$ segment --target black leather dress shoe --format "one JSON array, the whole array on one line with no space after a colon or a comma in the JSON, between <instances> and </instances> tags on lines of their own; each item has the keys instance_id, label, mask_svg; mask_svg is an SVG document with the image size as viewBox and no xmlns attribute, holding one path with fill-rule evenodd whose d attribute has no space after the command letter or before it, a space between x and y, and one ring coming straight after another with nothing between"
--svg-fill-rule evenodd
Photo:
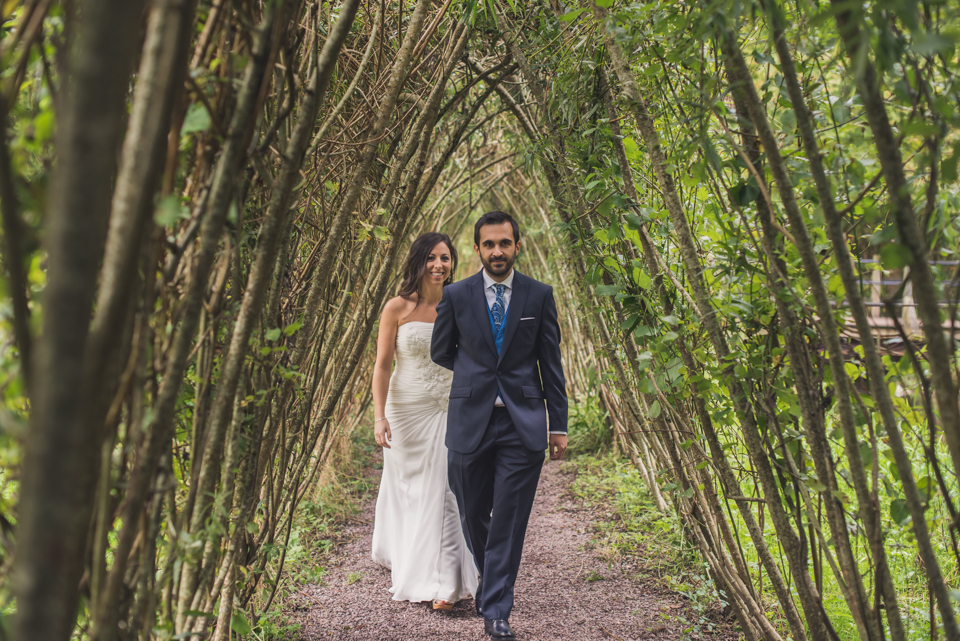
<instances>
[{"instance_id":1,"label":"black leather dress shoe","mask_svg":"<svg viewBox=\"0 0 960 641\"><path fill-rule=\"evenodd\" d=\"M516 638L507 621L502 619L494 619L496 620L484 619L484 630L485 634L494 639L516 640Z\"/></svg>"}]
</instances>

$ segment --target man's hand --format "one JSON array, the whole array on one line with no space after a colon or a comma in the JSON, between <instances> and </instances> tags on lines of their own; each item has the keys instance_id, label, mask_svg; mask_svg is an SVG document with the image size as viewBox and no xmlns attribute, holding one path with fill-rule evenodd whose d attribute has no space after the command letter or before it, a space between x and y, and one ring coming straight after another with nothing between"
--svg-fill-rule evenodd
<instances>
[{"instance_id":1,"label":"man's hand","mask_svg":"<svg viewBox=\"0 0 960 641\"><path fill-rule=\"evenodd\" d=\"M567 434L557 434L551 433L549 436L549 442L550 460L558 460L562 459L567 447Z\"/></svg>"}]
</instances>

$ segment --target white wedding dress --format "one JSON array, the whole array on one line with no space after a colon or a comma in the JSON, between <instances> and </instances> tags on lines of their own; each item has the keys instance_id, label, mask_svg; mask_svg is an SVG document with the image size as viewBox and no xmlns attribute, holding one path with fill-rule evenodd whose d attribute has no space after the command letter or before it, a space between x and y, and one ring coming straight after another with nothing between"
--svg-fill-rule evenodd
<instances>
[{"instance_id":1,"label":"white wedding dress","mask_svg":"<svg viewBox=\"0 0 960 641\"><path fill-rule=\"evenodd\" d=\"M391 378L385 409L392 434L389 449L384 448L383 472L377 501L372 546L373 561L391 569L393 600L416 602L439 599L453 602L475 594L478 578L474 560L465 544L455 497L449 488L447 477L447 450L444 444L452 372L432 362L430 352L433 324L413 320L398 327L395 352L396 366Z\"/></svg>"}]
</instances>

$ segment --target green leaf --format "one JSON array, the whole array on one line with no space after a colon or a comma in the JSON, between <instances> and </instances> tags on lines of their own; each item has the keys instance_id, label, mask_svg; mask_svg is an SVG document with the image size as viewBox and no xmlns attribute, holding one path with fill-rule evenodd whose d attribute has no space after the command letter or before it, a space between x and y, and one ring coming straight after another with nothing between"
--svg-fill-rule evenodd
<instances>
[{"instance_id":1,"label":"green leaf","mask_svg":"<svg viewBox=\"0 0 960 641\"><path fill-rule=\"evenodd\" d=\"M655 333L652 327L644 325L638 325L634 331L634 336L637 338L653 335Z\"/></svg>"},{"instance_id":2,"label":"green leaf","mask_svg":"<svg viewBox=\"0 0 960 641\"><path fill-rule=\"evenodd\" d=\"M795 112L791 109L785 109L780 115L781 131L785 134L789 134L795 131L796 127L796 117Z\"/></svg>"},{"instance_id":3,"label":"green leaf","mask_svg":"<svg viewBox=\"0 0 960 641\"><path fill-rule=\"evenodd\" d=\"M776 64L776 60L771 56L768 53L757 50L753 51L753 57L755 61L759 64Z\"/></svg>"},{"instance_id":4,"label":"green leaf","mask_svg":"<svg viewBox=\"0 0 960 641\"><path fill-rule=\"evenodd\" d=\"M289 336L299 330L302 326L302 319L288 325L283 329L283 333L285 336Z\"/></svg>"},{"instance_id":5,"label":"green leaf","mask_svg":"<svg viewBox=\"0 0 960 641\"><path fill-rule=\"evenodd\" d=\"M911 47L915 52L921 55L934 55L949 50L956 44L953 39L940 33L923 32L915 35L912 42Z\"/></svg>"},{"instance_id":6,"label":"green leaf","mask_svg":"<svg viewBox=\"0 0 960 641\"><path fill-rule=\"evenodd\" d=\"M202 103L193 103L189 108L184 120L181 130L181 135L197 132L205 131L209 128L211 121L210 116L205 107Z\"/></svg>"},{"instance_id":7,"label":"green leaf","mask_svg":"<svg viewBox=\"0 0 960 641\"><path fill-rule=\"evenodd\" d=\"M596 6L600 8L610 8L613 4L614 0L595 0Z\"/></svg>"},{"instance_id":8,"label":"green leaf","mask_svg":"<svg viewBox=\"0 0 960 641\"><path fill-rule=\"evenodd\" d=\"M915 136L928 137L935 136L940 133L940 128L936 125L932 123L920 121L913 121L908 123L901 128L901 133L905 136Z\"/></svg>"},{"instance_id":9,"label":"green leaf","mask_svg":"<svg viewBox=\"0 0 960 641\"><path fill-rule=\"evenodd\" d=\"M622 142L624 147L625 153L629 160L639 161L641 157L641 154L637 144L632 138L624 138Z\"/></svg>"},{"instance_id":10,"label":"green leaf","mask_svg":"<svg viewBox=\"0 0 960 641\"><path fill-rule=\"evenodd\" d=\"M735 202L741 206L747 206L755 202L756 198L760 194L760 190L755 184L753 180L748 183L741 184L731 188L731 196Z\"/></svg>"},{"instance_id":11,"label":"green leaf","mask_svg":"<svg viewBox=\"0 0 960 641\"><path fill-rule=\"evenodd\" d=\"M652 281L648 274L643 270L638 270L637 275L635 280L637 284L641 289L647 290L652 286Z\"/></svg>"},{"instance_id":12,"label":"green leaf","mask_svg":"<svg viewBox=\"0 0 960 641\"><path fill-rule=\"evenodd\" d=\"M911 263L913 256L909 249L903 245L895 243L889 243L881 249L880 257L882 265L884 269L899 269Z\"/></svg>"},{"instance_id":13,"label":"green leaf","mask_svg":"<svg viewBox=\"0 0 960 641\"><path fill-rule=\"evenodd\" d=\"M172 194L161 200L154 215L154 219L156 224L161 227L171 227L181 220L189 217L189 210L180 204L179 196Z\"/></svg>"},{"instance_id":14,"label":"green leaf","mask_svg":"<svg viewBox=\"0 0 960 641\"><path fill-rule=\"evenodd\" d=\"M649 413L649 417L655 419L659 417L662 411L661 406L659 400L655 400L650 407Z\"/></svg>"},{"instance_id":15,"label":"green leaf","mask_svg":"<svg viewBox=\"0 0 960 641\"><path fill-rule=\"evenodd\" d=\"M608 198L597 206L597 212L599 216L605 219L609 217L610 212L613 206L612 198ZM611 239L618 238L620 234L619 226L615 220L608 231L608 235Z\"/></svg>"},{"instance_id":16,"label":"green leaf","mask_svg":"<svg viewBox=\"0 0 960 641\"><path fill-rule=\"evenodd\" d=\"M875 463L873 457L873 450L869 443L861 442L860 447L861 462L866 469L871 469Z\"/></svg>"},{"instance_id":17,"label":"green leaf","mask_svg":"<svg viewBox=\"0 0 960 641\"><path fill-rule=\"evenodd\" d=\"M235 201L231 201L228 210L227 217L227 221L232 225L236 226L239 219L239 213L237 205Z\"/></svg>"},{"instance_id":18,"label":"green leaf","mask_svg":"<svg viewBox=\"0 0 960 641\"><path fill-rule=\"evenodd\" d=\"M952 155L944 157L941 163L941 171L943 182L954 182L958 180L958 163L960 163L960 141L953 143Z\"/></svg>"},{"instance_id":19,"label":"green leaf","mask_svg":"<svg viewBox=\"0 0 960 641\"><path fill-rule=\"evenodd\" d=\"M848 377L855 380L859 378L860 371L856 364L847 361L844 365L844 369Z\"/></svg>"},{"instance_id":20,"label":"green leaf","mask_svg":"<svg viewBox=\"0 0 960 641\"><path fill-rule=\"evenodd\" d=\"M268 341L276 341L280 338L281 334L281 330L278 328L274 328L269 330L265 334L265 336Z\"/></svg>"},{"instance_id":21,"label":"green leaf","mask_svg":"<svg viewBox=\"0 0 960 641\"><path fill-rule=\"evenodd\" d=\"M241 612L234 612L231 618L231 627L233 631L239 635L244 636L252 634L252 628L244 616Z\"/></svg>"},{"instance_id":22,"label":"green leaf","mask_svg":"<svg viewBox=\"0 0 960 641\"><path fill-rule=\"evenodd\" d=\"M712 141L709 137L705 137L700 140L706 159L716 172L722 173L723 169L723 162Z\"/></svg>"},{"instance_id":23,"label":"green leaf","mask_svg":"<svg viewBox=\"0 0 960 641\"><path fill-rule=\"evenodd\" d=\"M244 55L235 53L230 54L232 64L236 72L240 72L246 67L249 62L249 56Z\"/></svg>"},{"instance_id":24,"label":"green leaf","mask_svg":"<svg viewBox=\"0 0 960 641\"><path fill-rule=\"evenodd\" d=\"M644 223L643 219L635 214L625 214L624 218L627 223L628 227L634 230L639 230Z\"/></svg>"},{"instance_id":25,"label":"green leaf","mask_svg":"<svg viewBox=\"0 0 960 641\"><path fill-rule=\"evenodd\" d=\"M892 224L888 224L883 226L871 235L868 240L870 245L882 245L882 244L897 238L897 231L896 226Z\"/></svg>"},{"instance_id":26,"label":"green leaf","mask_svg":"<svg viewBox=\"0 0 960 641\"><path fill-rule=\"evenodd\" d=\"M586 283L594 285L600 282L603 273L601 265L594 263L590 268L586 276Z\"/></svg>"},{"instance_id":27,"label":"green leaf","mask_svg":"<svg viewBox=\"0 0 960 641\"><path fill-rule=\"evenodd\" d=\"M559 20L563 22L572 22L583 13L587 9L583 8L580 8L562 15Z\"/></svg>"},{"instance_id":28,"label":"green leaf","mask_svg":"<svg viewBox=\"0 0 960 641\"><path fill-rule=\"evenodd\" d=\"M596 295L601 296L612 296L617 294L619 290L616 285L600 285L595 288Z\"/></svg>"},{"instance_id":29,"label":"green leaf","mask_svg":"<svg viewBox=\"0 0 960 641\"><path fill-rule=\"evenodd\" d=\"M15 615L15 611L10 611L8 612L0 612L0 632L5 638L9 638L10 634L10 629Z\"/></svg>"},{"instance_id":30,"label":"green leaf","mask_svg":"<svg viewBox=\"0 0 960 641\"><path fill-rule=\"evenodd\" d=\"M34 120L34 138L36 142L43 143L51 139L54 131L55 121L55 112L51 109L47 109L36 116Z\"/></svg>"},{"instance_id":31,"label":"green leaf","mask_svg":"<svg viewBox=\"0 0 960 641\"><path fill-rule=\"evenodd\" d=\"M893 521L902 526L906 524L910 518L910 516L906 500L901 498L891 501L890 514Z\"/></svg>"}]
</instances>

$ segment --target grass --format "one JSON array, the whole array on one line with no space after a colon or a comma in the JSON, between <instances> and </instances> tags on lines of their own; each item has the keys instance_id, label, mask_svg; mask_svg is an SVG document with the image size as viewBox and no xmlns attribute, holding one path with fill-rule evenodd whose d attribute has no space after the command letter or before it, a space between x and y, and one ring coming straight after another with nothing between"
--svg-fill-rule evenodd
<instances>
[{"instance_id":1,"label":"grass","mask_svg":"<svg viewBox=\"0 0 960 641\"><path fill-rule=\"evenodd\" d=\"M576 468L576 478L570 490L585 508L595 510L593 546L608 563L620 565L623 571L665 590L681 594L688 600L687 607L674 613L663 613L665 619L680 622L685 637L700 638L730 630L729 624L723 620L724 601L717 592L697 551L681 535L681 524L674 513L665 514L658 511L641 476L629 461L610 453L597 454L582 454L571 459ZM598 575L587 579L595 581L604 579Z\"/></svg>"},{"instance_id":2,"label":"grass","mask_svg":"<svg viewBox=\"0 0 960 641\"><path fill-rule=\"evenodd\" d=\"M326 572L325 565L337 538L348 521L358 513L363 502L374 488L372 481L363 474L364 467L371 457L374 449L372 431L361 427L338 448L334 448L316 489L309 498L301 503L294 518L285 562L283 583L279 589L274 605L264 614L253 629L251 637L261 641L296 639L301 627L287 614L292 610L291 597L302 585L323 583ZM350 583L358 581L363 577L359 574L350 576Z\"/></svg>"},{"instance_id":3,"label":"grass","mask_svg":"<svg viewBox=\"0 0 960 641\"><path fill-rule=\"evenodd\" d=\"M568 426L568 448L571 455L600 452L609 448L612 442L613 431L607 419L609 413L601 407L599 397L595 395L587 395L576 403L571 404L569 408Z\"/></svg>"}]
</instances>

